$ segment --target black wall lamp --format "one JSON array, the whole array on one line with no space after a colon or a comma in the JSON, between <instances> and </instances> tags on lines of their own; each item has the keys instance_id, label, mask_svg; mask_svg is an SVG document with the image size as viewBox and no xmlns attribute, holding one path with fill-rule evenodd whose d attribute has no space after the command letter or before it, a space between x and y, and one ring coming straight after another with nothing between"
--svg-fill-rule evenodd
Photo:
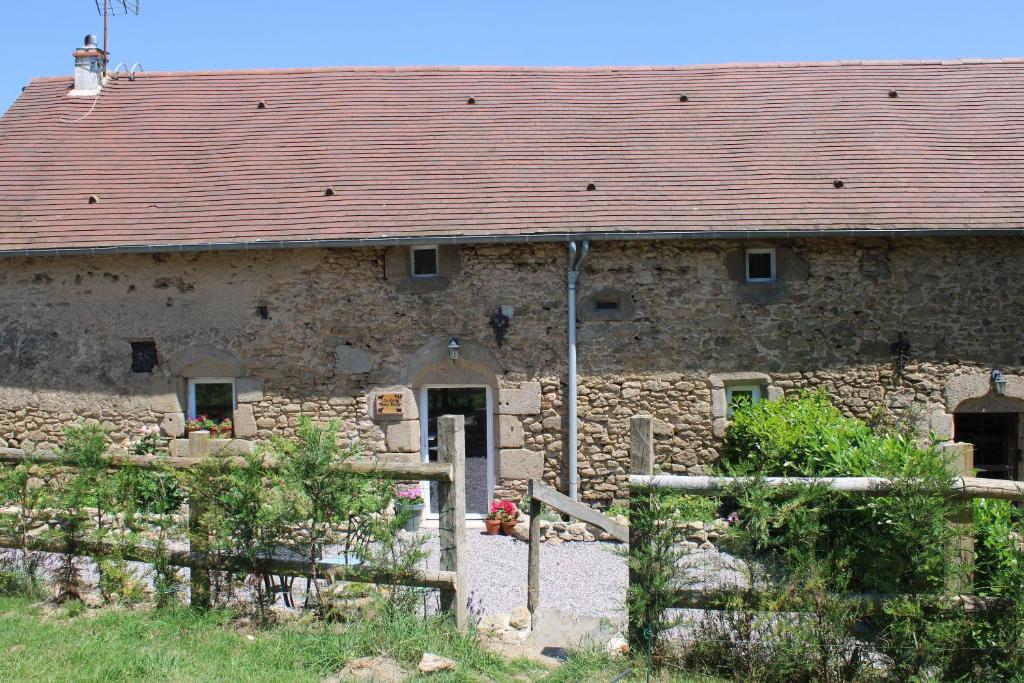
<instances>
[{"instance_id":1,"label":"black wall lamp","mask_svg":"<svg viewBox=\"0 0 1024 683\"><path fill-rule=\"evenodd\" d=\"M461 347L456 337L452 336L449 343L447 347L450 357L453 362L458 360L459 355Z\"/></svg>"},{"instance_id":2,"label":"black wall lamp","mask_svg":"<svg viewBox=\"0 0 1024 683\"><path fill-rule=\"evenodd\" d=\"M493 331L495 340L498 347L501 348L508 331L511 319L512 311L512 307L503 305L490 317L489 324Z\"/></svg>"},{"instance_id":3,"label":"black wall lamp","mask_svg":"<svg viewBox=\"0 0 1024 683\"><path fill-rule=\"evenodd\" d=\"M891 345L891 350L895 365L896 378L902 378L910 357L911 346L904 332L901 332L897 341Z\"/></svg>"}]
</instances>

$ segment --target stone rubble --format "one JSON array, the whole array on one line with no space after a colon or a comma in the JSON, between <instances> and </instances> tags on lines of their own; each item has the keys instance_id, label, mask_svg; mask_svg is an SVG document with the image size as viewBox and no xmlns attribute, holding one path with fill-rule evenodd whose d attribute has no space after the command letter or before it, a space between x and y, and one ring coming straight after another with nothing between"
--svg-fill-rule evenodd
<instances>
[{"instance_id":1,"label":"stone rubble","mask_svg":"<svg viewBox=\"0 0 1024 683\"><path fill-rule=\"evenodd\" d=\"M448 658L426 652L424 652L417 668L421 674L431 674L441 671L454 670L456 667L456 662Z\"/></svg>"}]
</instances>

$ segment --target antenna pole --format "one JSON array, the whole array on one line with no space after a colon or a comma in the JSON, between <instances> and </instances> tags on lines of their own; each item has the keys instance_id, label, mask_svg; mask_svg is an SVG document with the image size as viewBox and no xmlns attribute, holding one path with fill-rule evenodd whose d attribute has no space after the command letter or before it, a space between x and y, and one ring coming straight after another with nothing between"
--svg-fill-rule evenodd
<instances>
[{"instance_id":1,"label":"antenna pole","mask_svg":"<svg viewBox=\"0 0 1024 683\"><path fill-rule=\"evenodd\" d=\"M109 16L109 0L103 0L103 17L104 21L103 36L103 50L104 54L103 61L103 75L107 76L108 56L108 38Z\"/></svg>"}]
</instances>

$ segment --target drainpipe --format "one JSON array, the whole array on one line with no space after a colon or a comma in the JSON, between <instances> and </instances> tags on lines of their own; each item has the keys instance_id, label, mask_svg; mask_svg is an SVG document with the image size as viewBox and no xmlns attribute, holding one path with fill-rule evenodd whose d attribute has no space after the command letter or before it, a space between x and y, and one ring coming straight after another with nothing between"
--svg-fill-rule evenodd
<instances>
[{"instance_id":1,"label":"drainpipe","mask_svg":"<svg viewBox=\"0 0 1024 683\"><path fill-rule=\"evenodd\" d=\"M577 404L577 363L576 340L576 292L582 270L589 252L589 242L585 240L578 247L575 241L569 241L568 300L568 412L568 438L569 497L575 500L578 496L578 467L577 463L578 447Z\"/></svg>"}]
</instances>

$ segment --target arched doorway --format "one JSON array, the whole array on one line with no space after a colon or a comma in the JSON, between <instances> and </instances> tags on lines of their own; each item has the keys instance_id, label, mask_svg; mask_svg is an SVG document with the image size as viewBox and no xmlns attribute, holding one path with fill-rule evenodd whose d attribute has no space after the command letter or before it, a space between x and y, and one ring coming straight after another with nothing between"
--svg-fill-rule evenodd
<instances>
[{"instance_id":1,"label":"arched doorway","mask_svg":"<svg viewBox=\"0 0 1024 683\"><path fill-rule=\"evenodd\" d=\"M406 384L415 392L420 420L421 461L437 461L437 418L446 414L459 414L465 417L466 452L465 483L467 517L480 518L485 515L494 490L495 470L495 419L498 363L487 349L470 340L460 340L459 357L453 361L448 352L449 337L435 339L422 347L406 363L403 374ZM424 484L429 515L437 515L436 483Z\"/></svg>"},{"instance_id":2,"label":"arched doorway","mask_svg":"<svg viewBox=\"0 0 1024 683\"><path fill-rule=\"evenodd\" d=\"M993 384L991 373L959 375L948 382L945 390L947 410L952 415L953 439L958 442L971 443L974 447L974 467L979 477L1019 480L1024 476L1024 465L1021 460L1024 414L1024 379L1008 374L1002 386L998 388Z\"/></svg>"},{"instance_id":3,"label":"arched doorway","mask_svg":"<svg viewBox=\"0 0 1024 683\"><path fill-rule=\"evenodd\" d=\"M953 415L954 441L970 443L974 446L974 466L979 477L1019 480L1023 474L1021 466L1021 418L1024 413L1024 401L995 395L988 395L984 397L965 401L957 407Z\"/></svg>"}]
</instances>

